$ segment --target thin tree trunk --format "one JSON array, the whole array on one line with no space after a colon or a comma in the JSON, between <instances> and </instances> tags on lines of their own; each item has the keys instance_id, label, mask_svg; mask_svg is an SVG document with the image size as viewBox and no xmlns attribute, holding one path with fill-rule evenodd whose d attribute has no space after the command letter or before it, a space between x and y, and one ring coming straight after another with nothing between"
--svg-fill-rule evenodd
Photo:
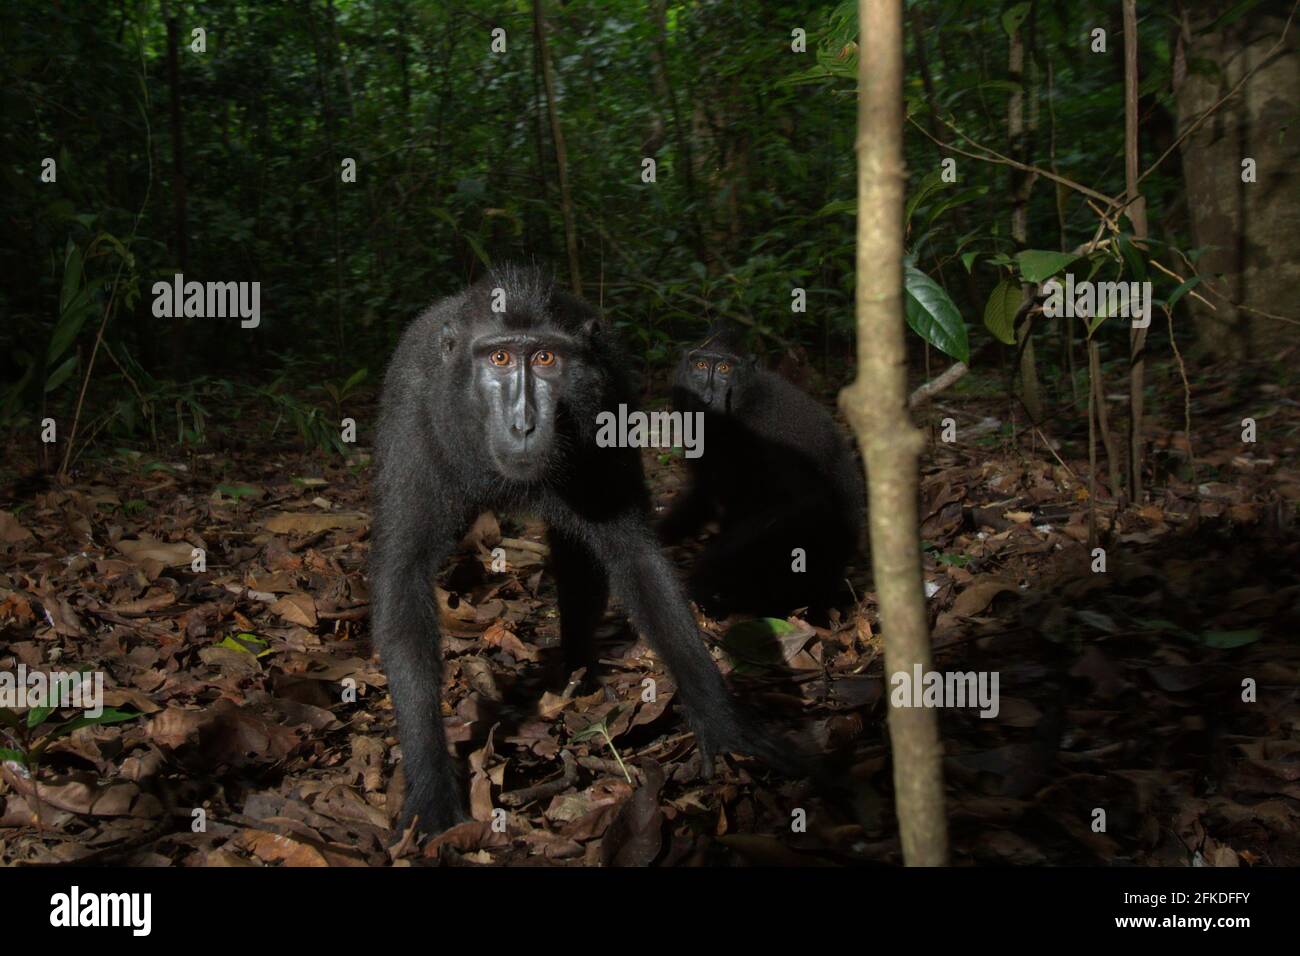
<instances>
[{"instance_id":1,"label":"thin tree trunk","mask_svg":"<svg viewBox=\"0 0 1300 956\"><path fill-rule=\"evenodd\" d=\"M1107 458L1110 477L1111 495L1118 501L1122 499L1124 487L1121 477L1119 462L1119 452L1109 426L1102 369L1099 354L1099 348L1095 338L1090 336L1088 340L1088 348L1090 387L1095 403L1097 426L1100 433Z\"/></svg>"},{"instance_id":2,"label":"thin tree trunk","mask_svg":"<svg viewBox=\"0 0 1300 956\"><path fill-rule=\"evenodd\" d=\"M410 128L410 116L411 94L409 62L409 37L406 30L397 31L396 47L401 79L400 86L403 116L408 132ZM398 0L396 6L397 22L401 24L409 23L409 13L406 0Z\"/></svg>"},{"instance_id":3,"label":"thin tree trunk","mask_svg":"<svg viewBox=\"0 0 1300 956\"><path fill-rule=\"evenodd\" d=\"M1068 318L1061 316L1059 328L1062 350L1061 366L1068 376L1072 406L1077 407L1079 400L1073 349L1073 327ZM1053 173L1058 173L1056 154L1056 122L1054 105L1055 91L1053 66L1049 59L1047 66L1047 94L1049 117L1049 167ZM1060 250L1065 253L1070 251L1066 228L1066 204L1069 192L1061 183L1054 183L1054 205L1057 217ZM1089 415L1093 412L1090 406Z\"/></svg>"},{"instance_id":4,"label":"thin tree trunk","mask_svg":"<svg viewBox=\"0 0 1300 956\"><path fill-rule=\"evenodd\" d=\"M1089 372L1088 409L1088 440L1089 462L1088 489L1088 548L1090 552L1097 546L1098 538L1096 526L1097 450L1096 440L1097 436L1096 390L1093 384L1091 359L1093 355L1094 344L1090 339L1087 343L1088 356L1090 361Z\"/></svg>"},{"instance_id":5,"label":"thin tree trunk","mask_svg":"<svg viewBox=\"0 0 1300 956\"><path fill-rule=\"evenodd\" d=\"M701 261L705 261L703 231L699 216L699 199L694 174L694 160L690 140L681 116L680 107L668 74L666 28L666 0L652 0L650 7L651 18L655 31L654 41L649 52L652 65L652 77L656 95L668 105L672 121L674 138L677 150L677 166L681 171L690 211L688 222L697 257Z\"/></svg>"},{"instance_id":6,"label":"thin tree trunk","mask_svg":"<svg viewBox=\"0 0 1300 956\"><path fill-rule=\"evenodd\" d=\"M567 173L567 155L556 104L554 74L546 39L545 14L542 0L534 0L534 21L536 41L547 97L548 112L555 150L561 196L561 201L571 285L575 295L582 296L582 283L577 248L576 230Z\"/></svg>"},{"instance_id":7,"label":"thin tree trunk","mask_svg":"<svg viewBox=\"0 0 1300 956\"><path fill-rule=\"evenodd\" d=\"M913 6L909 12L909 25L911 29L917 68L922 81L927 107L927 124L941 160L945 157L937 144L944 139L939 124L937 112L937 96L934 88L925 45L925 27L920 6ZM959 273L971 309L978 309L982 301L973 273L963 268ZM957 235L966 235L968 231L968 222L964 208L959 205L950 210Z\"/></svg>"},{"instance_id":8,"label":"thin tree trunk","mask_svg":"<svg viewBox=\"0 0 1300 956\"><path fill-rule=\"evenodd\" d=\"M168 4L164 1L163 12L167 27L167 67L170 96L170 121L173 168L172 183L174 228L174 250L177 266L182 273L187 271L188 259L187 196L184 154L183 125L179 68L179 28ZM172 372L180 378L189 366L187 323L176 320L169 325L169 340Z\"/></svg>"},{"instance_id":9,"label":"thin tree trunk","mask_svg":"<svg viewBox=\"0 0 1300 956\"><path fill-rule=\"evenodd\" d=\"M179 47L178 27L175 18L169 16L167 20L167 66L170 95L170 124L172 144L173 176L172 180L175 252L178 264L183 272L188 263L186 182L183 139L183 117L179 84Z\"/></svg>"},{"instance_id":10,"label":"thin tree trunk","mask_svg":"<svg viewBox=\"0 0 1300 956\"><path fill-rule=\"evenodd\" d=\"M918 508L918 462L925 440L907 413L906 351L904 342L902 261L904 190L902 84L902 12L900 0L859 0L859 110L856 149L858 160L857 306L858 352L857 378L841 395L841 404L864 452L869 491L872 562L884 636L886 672L911 677L914 666L929 671L931 652L922 585ZM891 706L889 716L896 803L904 861L909 865L944 865L948 858L938 718L934 708Z\"/></svg>"},{"instance_id":11,"label":"thin tree trunk","mask_svg":"<svg viewBox=\"0 0 1300 956\"><path fill-rule=\"evenodd\" d=\"M1123 22L1125 65L1125 157L1127 214L1133 226L1135 240L1139 242L1148 236L1145 201L1139 192L1138 83L1138 44L1136 0L1123 0ZM1143 355L1148 328L1130 328L1130 409L1128 462L1129 496L1134 505L1140 503L1142 491L1142 442L1141 437L1144 406L1145 365ZM1154 312L1153 303L1148 306ZM1147 314L1147 322L1153 317Z\"/></svg>"},{"instance_id":12,"label":"thin tree trunk","mask_svg":"<svg viewBox=\"0 0 1300 956\"><path fill-rule=\"evenodd\" d=\"M1010 94L1008 104L1008 130L1012 155L1022 163L1029 162L1025 141L1024 104L1024 69L1025 49L1021 31L1019 27L1010 39L1009 52L1009 79L1020 87ZM1030 334L1032 325L1028 315L1016 332L1020 359L1019 366L1023 404L1031 420L1038 423L1044 417L1037 374L1033 340ZM1025 248L1027 244L1028 204L1034 180L1033 174L1011 170L1013 200L1011 223L1011 234L1017 248ZM1033 284L1022 284L1022 304L1033 297L1036 290Z\"/></svg>"},{"instance_id":13,"label":"thin tree trunk","mask_svg":"<svg viewBox=\"0 0 1300 956\"><path fill-rule=\"evenodd\" d=\"M329 26L332 44L331 51L331 67L339 75L345 95L345 101L349 119L355 120L355 103L350 75L349 71L342 55L342 47L338 28L336 11L332 0L326 0Z\"/></svg>"},{"instance_id":14,"label":"thin tree trunk","mask_svg":"<svg viewBox=\"0 0 1300 956\"><path fill-rule=\"evenodd\" d=\"M330 167L332 222L334 257L334 307L338 354L336 361L345 353L344 321L342 307L341 244L341 231L339 201L339 191L341 171L338 154L335 111L326 76L314 7L314 0L306 0L305 5L308 15L308 23L312 37L318 89L324 116Z\"/></svg>"},{"instance_id":15,"label":"thin tree trunk","mask_svg":"<svg viewBox=\"0 0 1300 956\"><path fill-rule=\"evenodd\" d=\"M549 185L544 151L545 141L540 112L542 101L540 89L541 79L540 51L536 42L533 43L532 98L534 109L530 110L533 118L539 195L543 209L548 208L550 204ZM547 246L553 249L551 232L549 228L545 231Z\"/></svg>"}]
</instances>

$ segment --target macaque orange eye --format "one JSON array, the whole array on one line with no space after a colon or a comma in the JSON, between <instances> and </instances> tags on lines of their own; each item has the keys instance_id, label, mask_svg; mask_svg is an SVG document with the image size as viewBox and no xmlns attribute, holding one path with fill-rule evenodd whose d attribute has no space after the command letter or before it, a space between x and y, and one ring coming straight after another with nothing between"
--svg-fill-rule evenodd
<instances>
[{"instance_id":1,"label":"macaque orange eye","mask_svg":"<svg viewBox=\"0 0 1300 956\"><path fill-rule=\"evenodd\" d=\"M720 362L717 367L717 371L723 374L727 374L731 369L730 363L724 362Z\"/></svg>"},{"instance_id":2,"label":"macaque orange eye","mask_svg":"<svg viewBox=\"0 0 1300 956\"><path fill-rule=\"evenodd\" d=\"M698 360L695 364L695 368L699 370L706 370L708 367L708 363L703 360Z\"/></svg>"},{"instance_id":3,"label":"macaque orange eye","mask_svg":"<svg viewBox=\"0 0 1300 956\"><path fill-rule=\"evenodd\" d=\"M556 357L554 353L548 350L540 350L533 355L533 365L545 367L553 366L556 361Z\"/></svg>"},{"instance_id":4,"label":"macaque orange eye","mask_svg":"<svg viewBox=\"0 0 1300 956\"><path fill-rule=\"evenodd\" d=\"M492 364L499 367L503 367L509 365L511 358L510 353L503 349L499 349L490 354L489 359Z\"/></svg>"}]
</instances>

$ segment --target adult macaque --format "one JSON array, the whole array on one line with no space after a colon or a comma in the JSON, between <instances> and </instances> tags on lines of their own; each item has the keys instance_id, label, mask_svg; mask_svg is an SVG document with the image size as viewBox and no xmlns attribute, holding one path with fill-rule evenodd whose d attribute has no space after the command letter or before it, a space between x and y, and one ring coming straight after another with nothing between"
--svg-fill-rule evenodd
<instances>
[{"instance_id":1,"label":"adult macaque","mask_svg":"<svg viewBox=\"0 0 1300 956\"><path fill-rule=\"evenodd\" d=\"M706 522L717 519L721 528L696 561L691 576L691 597L711 616L721 618L734 611L782 617L801 606L822 610L834 604L844 586L844 567L857 549L866 510L862 473L846 437L823 406L783 378L762 368L719 332L682 356L674 381L674 407L682 412L704 414L703 455L689 460L690 483L659 524L660 539L671 544L698 531Z\"/></svg>"},{"instance_id":2,"label":"adult macaque","mask_svg":"<svg viewBox=\"0 0 1300 956\"><path fill-rule=\"evenodd\" d=\"M526 510L546 520L557 582L563 652L571 669L592 663L593 633L612 589L677 681L707 771L714 753L728 750L754 754L778 765L788 763L785 748L758 729L733 700L700 637L686 599L647 524L648 498L637 448L596 446L596 415L631 400L623 361L605 324L589 306L563 291L534 269L506 268L493 272L468 290L434 304L405 330L385 377L377 441L371 569L373 629L396 709L407 786L400 823L436 833L465 818L458 776L447 749L440 711L442 660L432 579L474 518L483 510Z\"/></svg>"}]
</instances>

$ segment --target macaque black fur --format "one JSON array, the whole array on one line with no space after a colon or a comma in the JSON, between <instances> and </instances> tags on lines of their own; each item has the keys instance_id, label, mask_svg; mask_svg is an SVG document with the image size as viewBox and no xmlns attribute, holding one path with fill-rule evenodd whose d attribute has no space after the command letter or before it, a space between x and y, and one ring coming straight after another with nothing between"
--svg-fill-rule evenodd
<instances>
[{"instance_id":1,"label":"macaque black fur","mask_svg":"<svg viewBox=\"0 0 1300 956\"><path fill-rule=\"evenodd\" d=\"M863 475L849 442L826 409L794 385L759 366L755 358L736 347L723 330L684 354L674 377L673 397L675 410L704 413L703 455L688 461L690 483L659 524L660 540L672 544L698 532L707 522L717 519L720 529L695 561L690 580L690 596L713 618L737 612L782 617L803 606L822 612L843 597L845 567L858 549L865 513ZM793 570L795 548L805 549L806 568Z\"/></svg>"},{"instance_id":2,"label":"macaque black fur","mask_svg":"<svg viewBox=\"0 0 1300 956\"><path fill-rule=\"evenodd\" d=\"M466 818L457 772L447 748L440 710L443 665L432 580L474 518L484 510L531 512L546 521L557 587L565 662L572 669L593 663L593 634L612 590L673 675L708 773L713 754L726 750L753 754L776 766L794 767L793 752L762 731L735 702L702 642L685 595L648 526L648 497L637 448L599 448L595 443L597 413L631 401L623 360L607 326L593 309L532 268L502 268L463 292L437 302L406 328L386 373L375 453L373 546L370 565L373 635L387 674L397 717L407 791L399 824L435 834ZM504 312L493 312L494 289L504 292Z\"/></svg>"}]
</instances>

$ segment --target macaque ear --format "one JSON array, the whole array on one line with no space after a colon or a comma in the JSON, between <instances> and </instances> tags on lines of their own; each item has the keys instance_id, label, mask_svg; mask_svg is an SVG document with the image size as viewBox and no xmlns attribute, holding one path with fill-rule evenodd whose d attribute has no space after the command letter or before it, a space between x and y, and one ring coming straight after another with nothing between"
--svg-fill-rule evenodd
<instances>
[{"instance_id":1,"label":"macaque ear","mask_svg":"<svg viewBox=\"0 0 1300 956\"><path fill-rule=\"evenodd\" d=\"M604 333L608 330L608 326L602 315L598 313L593 313L584 320L581 325L582 334L585 339L591 340Z\"/></svg>"},{"instance_id":2,"label":"macaque ear","mask_svg":"<svg viewBox=\"0 0 1300 956\"><path fill-rule=\"evenodd\" d=\"M454 326L451 322L445 322L440 331L438 339L440 355L443 357L449 356L455 349L456 343L456 338Z\"/></svg>"}]
</instances>

